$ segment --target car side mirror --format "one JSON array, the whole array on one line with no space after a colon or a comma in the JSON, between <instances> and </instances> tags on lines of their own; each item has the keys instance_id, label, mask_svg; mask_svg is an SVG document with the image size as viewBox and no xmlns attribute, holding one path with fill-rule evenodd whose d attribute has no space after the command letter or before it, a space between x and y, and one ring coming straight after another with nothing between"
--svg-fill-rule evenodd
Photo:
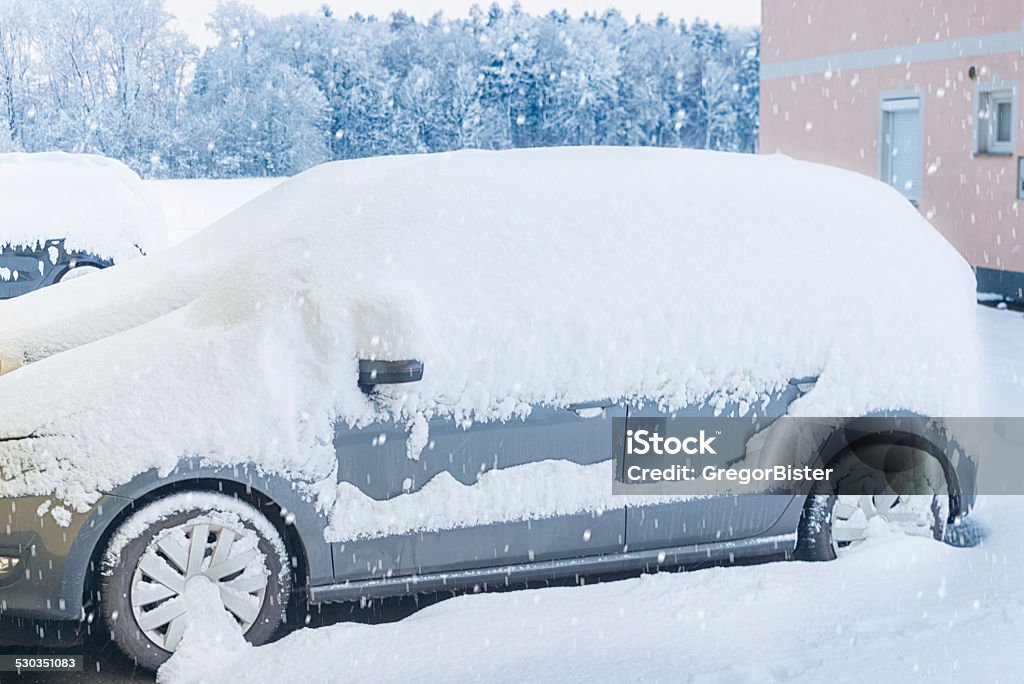
<instances>
[{"instance_id":1,"label":"car side mirror","mask_svg":"<svg viewBox=\"0 0 1024 684\"><path fill-rule=\"evenodd\" d=\"M423 375L423 363L417 360L383 361L360 359L358 383L361 389L368 391L377 385L406 383L420 381Z\"/></svg>"}]
</instances>

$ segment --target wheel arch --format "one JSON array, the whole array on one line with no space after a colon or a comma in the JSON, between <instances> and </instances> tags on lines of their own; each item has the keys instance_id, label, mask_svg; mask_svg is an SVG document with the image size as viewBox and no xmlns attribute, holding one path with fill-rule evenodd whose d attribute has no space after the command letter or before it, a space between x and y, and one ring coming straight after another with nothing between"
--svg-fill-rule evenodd
<instances>
[{"instance_id":1,"label":"wheel arch","mask_svg":"<svg viewBox=\"0 0 1024 684\"><path fill-rule=\"evenodd\" d=\"M844 455L861 447L885 445L908 447L923 451L933 457L942 467L949 493L949 511L948 522L952 523L964 513L962 484L957 465L949 457L948 450L949 444L941 435L924 430L906 429L850 429L846 426L836 429L819 450L818 457L825 467L829 467ZM804 506L813 494L809 494L804 497ZM948 445L943 449L943 442Z\"/></svg>"},{"instance_id":2,"label":"wheel arch","mask_svg":"<svg viewBox=\"0 0 1024 684\"><path fill-rule=\"evenodd\" d=\"M956 468L945 451L934 442L923 435L907 432L895 431L891 433L867 435L851 443L850 448L854 450L859 447L866 446L888 445L910 447L929 454L939 463L943 470L948 489L949 499L949 514L947 522L952 522L961 514L962 502L962 493L960 479Z\"/></svg>"},{"instance_id":3,"label":"wheel arch","mask_svg":"<svg viewBox=\"0 0 1024 684\"><path fill-rule=\"evenodd\" d=\"M109 261L88 257L84 257L80 259L72 258L60 263L59 267L54 269L54 274L51 279L52 284L59 283L70 272L81 267L94 267L102 270L114 265Z\"/></svg>"},{"instance_id":4,"label":"wheel arch","mask_svg":"<svg viewBox=\"0 0 1024 684\"><path fill-rule=\"evenodd\" d=\"M66 612L87 618L91 608L98 604L99 578L103 557L112 536L127 518L148 504L174 494L189 491L222 493L245 501L264 514L281 535L292 563L293 589L303 593L313 581L334 579L330 547L323 539L323 529L326 522L311 503L303 501L291 485L278 478L269 478L247 471L253 478L241 477L241 469L227 473L202 469L209 472L184 471L160 478L155 472L143 474L110 496L104 498L104 504L93 509L81 530L92 532L77 536L66 561L60 596L69 603ZM132 495L128 496L124 493L130 486Z\"/></svg>"},{"instance_id":5,"label":"wheel arch","mask_svg":"<svg viewBox=\"0 0 1024 684\"><path fill-rule=\"evenodd\" d=\"M930 434L924 430L892 428L891 424L884 429L855 430L837 429L819 449L818 456L819 464L826 467L866 446L894 446L907 447L929 455L941 466L947 486L949 508L946 523L953 524L964 512L961 479L957 466L949 457L948 447L955 445L938 433ZM800 560L819 561L835 559L834 545L824 543L821 537L821 525L825 524L821 518L832 504L824 502L834 500L834 492L811 491L803 497L797 522L797 536L794 557ZM959 466L966 464L973 468L973 463L961 455Z\"/></svg>"}]
</instances>

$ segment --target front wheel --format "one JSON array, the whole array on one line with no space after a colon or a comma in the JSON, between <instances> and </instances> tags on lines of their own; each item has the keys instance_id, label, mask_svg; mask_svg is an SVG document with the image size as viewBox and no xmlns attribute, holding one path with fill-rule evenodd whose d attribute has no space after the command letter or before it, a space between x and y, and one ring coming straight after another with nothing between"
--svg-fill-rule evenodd
<instances>
[{"instance_id":1,"label":"front wheel","mask_svg":"<svg viewBox=\"0 0 1024 684\"><path fill-rule=\"evenodd\" d=\"M248 504L223 494L180 493L152 503L127 519L112 538L105 557L101 598L102 610L111 634L122 650L142 666L154 670L166 661L179 645L194 607L188 601L201 592L186 591L193 582L213 583L225 611L248 642L258 645L270 640L279 624L290 595L291 583L288 556L281 535L260 512Z\"/></svg>"},{"instance_id":2,"label":"front wheel","mask_svg":"<svg viewBox=\"0 0 1024 684\"><path fill-rule=\"evenodd\" d=\"M893 529L911 535L943 540L949 513L949 493L945 475L940 463L928 453L911 447L887 445L872 445L844 455L836 463L838 483L832 493L812 493L805 503L799 526L795 556L798 560L823 561L836 559L846 548L860 544L878 528Z\"/></svg>"}]
</instances>

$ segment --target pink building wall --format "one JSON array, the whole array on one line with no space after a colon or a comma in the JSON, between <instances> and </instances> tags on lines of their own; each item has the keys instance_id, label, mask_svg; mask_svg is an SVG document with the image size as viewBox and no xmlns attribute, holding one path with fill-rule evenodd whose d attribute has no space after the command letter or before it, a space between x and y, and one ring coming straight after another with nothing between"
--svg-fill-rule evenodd
<instances>
[{"instance_id":1,"label":"pink building wall","mask_svg":"<svg viewBox=\"0 0 1024 684\"><path fill-rule=\"evenodd\" d=\"M1018 198L1018 157L1024 154L1024 126L1021 115L1020 85L1024 84L1024 0L859 0L855 2L820 0L762 0L762 58L760 151L831 164L879 177L882 96L919 95L923 138L919 209L973 266L1024 273L1024 208ZM1013 155L984 155L975 153L975 105L977 85L996 82L1016 86L1017 100L1013 109L1014 148ZM977 75L972 81L968 71L973 65Z\"/></svg>"}]
</instances>

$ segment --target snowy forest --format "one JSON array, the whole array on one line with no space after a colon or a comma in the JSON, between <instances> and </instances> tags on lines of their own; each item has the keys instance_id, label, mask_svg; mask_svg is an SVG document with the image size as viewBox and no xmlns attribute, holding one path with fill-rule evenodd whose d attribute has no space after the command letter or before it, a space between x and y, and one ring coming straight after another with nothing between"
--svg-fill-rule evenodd
<instances>
[{"instance_id":1,"label":"snowy forest","mask_svg":"<svg viewBox=\"0 0 1024 684\"><path fill-rule=\"evenodd\" d=\"M435 16L423 22L399 12L384 18L335 16L326 4L319 12L270 18L239 2L222 3L210 16L214 44L201 50L176 27L162 0L72 0L40 3L33 0L0 0L0 150L93 152L121 159L145 177L225 177L290 175L323 161L371 156L461 149L577 145L644 145L754 151L757 141L759 37L756 30L727 29L704 22L634 21L615 12L574 18L562 12L534 17L517 7L475 8L466 19Z\"/></svg>"}]
</instances>

